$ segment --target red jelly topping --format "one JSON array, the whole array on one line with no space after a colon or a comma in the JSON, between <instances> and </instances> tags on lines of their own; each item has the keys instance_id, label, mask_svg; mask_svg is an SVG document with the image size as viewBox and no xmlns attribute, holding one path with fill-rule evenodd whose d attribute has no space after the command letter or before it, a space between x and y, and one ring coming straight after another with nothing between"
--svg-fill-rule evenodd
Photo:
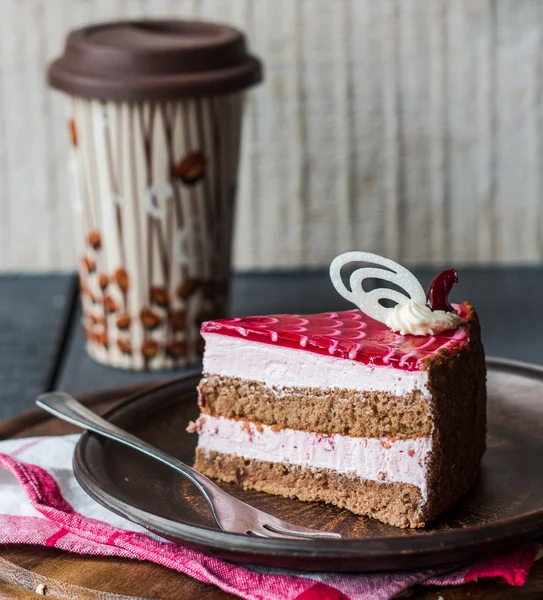
<instances>
[{"instance_id":1,"label":"red jelly topping","mask_svg":"<svg viewBox=\"0 0 543 600\"><path fill-rule=\"evenodd\" d=\"M201 329L202 333L215 333L283 347L293 348L338 358L354 360L368 365L387 366L410 371L424 369L423 361L441 350L453 350L465 344L469 341L464 327L430 336L402 335L395 333L384 324L369 317L359 310L309 315L276 315L226 319L204 322ZM461 317L467 317L467 305L460 305L455 307Z\"/></svg>"},{"instance_id":2,"label":"red jelly topping","mask_svg":"<svg viewBox=\"0 0 543 600\"><path fill-rule=\"evenodd\" d=\"M434 278L429 287L427 295L427 304L431 309L432 311L439 310L447 312L455 312L448 298L450 292L454 284L458 283L458 275L456 269L449 269L441 272Z\"/></svg>"}]
</instances>

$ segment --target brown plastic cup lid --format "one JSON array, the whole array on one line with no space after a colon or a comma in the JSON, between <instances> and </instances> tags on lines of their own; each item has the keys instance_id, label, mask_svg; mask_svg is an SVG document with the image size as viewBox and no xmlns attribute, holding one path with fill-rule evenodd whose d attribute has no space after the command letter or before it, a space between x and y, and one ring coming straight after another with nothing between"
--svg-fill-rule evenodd
<instances>
[{"instance_id":1,"label":"brown plastic cup lid","mask_svg":"<svg viewBox=\"0 0 543 600\"><path fill-rule=\"evenodd\" d=\"M203 21L167 20L142 20L114 22L89 26L73 31L67 38L64 54L51 65L48 72L48 82L53 87L75 96L118 101L163 100L171 98L220 95L238 92L261 81L262 71L260 60L248 54L243 34L234 28L225 25Z\"/></svg>"}]
</instances>

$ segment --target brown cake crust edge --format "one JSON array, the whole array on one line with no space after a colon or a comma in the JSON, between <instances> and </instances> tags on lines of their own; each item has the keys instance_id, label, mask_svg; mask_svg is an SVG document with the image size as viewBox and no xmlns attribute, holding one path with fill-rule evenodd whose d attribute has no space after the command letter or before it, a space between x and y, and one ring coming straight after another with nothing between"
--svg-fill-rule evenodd
<instances>
[{"instance_id":1,"label":"brown cake crust edge","mask_svg":"<svg viewBox=\"0 0 543 600\"><path fill-rule=\"evenodd\" d=\"M423 502L420 489L412 485L401 483L385 483L362 479L357 476L322 468L308 468L296 465L255 460L213 451L207 451L197 448L196 453L195 468L209 477L240 485L244 489L251 489L289 498L294 498L305 501L321 501L349 510L355 514L374 518L388 524L402 528L415 528L426 526L425 513L421 508Z\"/></svg>"},{"instance_id":2,"label":"brown cake crust edge","mask_svg":"<svg viewBox=\"0 0 543 600\"><path fill-rule=\"evenodd\" d=\"M433 413L434 420L433 447L429 466L427 519L430 520L447 509L474 486L477 480L483 455L486 449L486 365L479 320L476 312L469 304L465 303L468 313L468 332L470 342L467 346L457 349L452 353L444 351L437 354L429 360L429 388L434 399Z\"/></svg>"}]
</instances>

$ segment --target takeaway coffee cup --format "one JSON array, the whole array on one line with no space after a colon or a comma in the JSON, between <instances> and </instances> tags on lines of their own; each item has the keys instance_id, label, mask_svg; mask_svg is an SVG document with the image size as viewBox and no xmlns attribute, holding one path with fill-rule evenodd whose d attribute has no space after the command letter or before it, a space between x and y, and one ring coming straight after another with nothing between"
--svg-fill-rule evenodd
<instances>
[{"instance_id":1,"label":"takeaway coffee cup","mask_svg":"<svg viewBox=\"0 0 543 600\"><path fill-rule=\"evenodd\" d=\"M71 192L78 255L84 327L89 355L99 362L118 367L136 369L169 369L199 360L203 348L199 332L202 321L224 316L227 296L243 102L246 89L262 80L260 61L248 54L243 34L228 26L200 21L148 20L98 24L73 31L68 37L63 55L50 66L48 77L51 86L67 94L73 188Z\"/></svg>"}]
</instances>

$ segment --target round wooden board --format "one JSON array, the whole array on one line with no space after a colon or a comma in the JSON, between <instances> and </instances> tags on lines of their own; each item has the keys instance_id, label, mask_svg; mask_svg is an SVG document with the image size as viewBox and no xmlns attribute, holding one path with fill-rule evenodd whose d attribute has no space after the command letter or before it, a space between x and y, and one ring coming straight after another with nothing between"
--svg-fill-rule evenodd
<instances>
[{"instance_id":1,"label":"round wooden board","mask_svg":"<svg viewBox=\"0 0 543 600\"><path fill-rule=\"evenodd\" d=\"M115 558L78 556L55 549L36 546L13 545L0 548L0 597L9 599L43 598L34 591L43 583L46 597L58 599L85 599L118 600L140 598L154 598L178 600L201 598L205 600L225 600L233 596L181 574L149 562ZM430 600L458 600L462 599L479 600L495 600L535 598L543 596L543 560L534 566L526 585L521 588L514 588L490 581L469 584L464 586L439 589L419 587L408 597ZM51 417L42 411L34 410L0 423L0 439L46 435L62 435L78 431L74 427ZM145 384L86 396L80 399L98 413L103 413L122 400L153 385Z\"/></svg>"}]
</instances>

